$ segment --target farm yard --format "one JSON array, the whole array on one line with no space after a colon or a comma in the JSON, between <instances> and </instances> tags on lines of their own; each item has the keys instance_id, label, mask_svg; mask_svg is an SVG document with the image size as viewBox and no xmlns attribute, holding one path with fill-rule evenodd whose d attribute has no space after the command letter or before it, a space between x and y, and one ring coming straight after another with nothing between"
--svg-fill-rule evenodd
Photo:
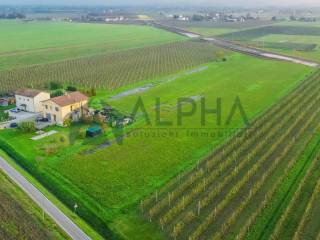
<instances>
[{"instance_id":1,"label":"farm yard","mask_svg":"<svg viewBox=\"0 0 320 240\"><path fill-rule=\"evenodd\" d=\"M12 182L7 178L1 170L0 173L0 179L1 183L0 190L0 234L2 239L53 239L68 239L62 232L47 216L45 221L42 220L42 211L34 204L32 204L30 199Z\"/></svg>"}]
</instances>

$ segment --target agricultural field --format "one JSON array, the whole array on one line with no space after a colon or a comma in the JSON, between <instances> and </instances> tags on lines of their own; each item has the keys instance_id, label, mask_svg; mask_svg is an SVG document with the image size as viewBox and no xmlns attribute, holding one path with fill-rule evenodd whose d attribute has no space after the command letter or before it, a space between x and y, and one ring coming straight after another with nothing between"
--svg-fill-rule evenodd
<instances>
[{"instance_id":1,"label":"agricultural field","mask_svg":"<svg viewBox=\"0 0 320 240\"><path fill-rule=\"evenodd\" d=\"M1 91L10 91L18 88L22 86L38 88L43 88L52 81L84 87L94 87L98 89L114 89L141 81L150 80L171 74L197 66L217 59L216 53L221 50L209 43L201 42L183 41L183 42L164 44L157 46L148 47L123 51L111 54L97 56L57 62L58 63L43 64L19 69L4 71L0 71L0 81Z\"/></svg>"},{"instance_id":2,"label":"agricultural field","mask_svg":"<svg viewBox=\"0 0 320 240\"><path fill-rule=\"evenodd\" d=\"M252 122L249 128L231 138L188 172L170 182L167 186L155 192L152 196L141 203L141 210L145 215L146 221L151 221L157 224L162 231L175 239L316 239L319 233L319 229L316 225L319 220L319 210L315 202L319 193L319 172L320 128L319 124L320 112L317 106L319 99L317 92L320 86L320 75L317 73L310 77L272 108ZM300 211L295 208L298 203ZM312 225L307 223L313 220ZM310 236L305 238L301 236Z\"/></svg>"},{"instance_id":3,"label":"agricultural field","mask_svg":"<svg viewBox=\"0 0 320 240\"><path fill-rule=\"evenodd\" d=\"M43 64L72 59L111 53L124 50L168 43L182 41L186 38L175 34L161 30L145 26L125 25L97 24L73 23L46 21L33 21L31 22L0 20L0 31L7 33L0 38L0 71L26 67L26 66Z\"/></svg>"},{"instance_id":4,"label":"agricultural field","mask_svg":"<svg viewBox=\"0 0 320 240\"><path fill-rule=\"evenodd\" d=\"M0 233L1 239L13 240L18 239L48 239L56 240L69 239L46 215L44 221L43 219L42 212L39 207L34 204L31 199L30 199L0 170L0 180L1 184L0 189Z\"/></svg>"},{"instance_id":5,"label":"agricultural field","mask_svg":"<svg viewBox=\"0 0 320 240\"><path fill-rule=\"evenodd\" d=\"M271 34L266 36L254 39L254 45L267 50L273 51L284 54L307 59L320 61L320 36L313 36L293 35Z\"/></svg>"},{"instance_id":6,"label":"agricultural field","mask_svg":"<svg viewBox=\"0 0 320 240\"><path fill-rule=\"evenodd\" d=\"M229 33L241 31L248 29L261 27L271 25L276 23L277 22L267 21L256 21L238 22L234 23L206 22L189 22L168 20L166 21L161 21L163 24L180 28L193 32L198 33L204 36L216 36Z\"/></svg>"},{"instance_id":7,"label":"agricultural field","mask_svg":"<svg viewBox=\"0 0 320 240\"><path fill-rule=\"evenodd\" d=\"M145 115L139 112L135 123L124 130L123 144L116 144L112 131L108 130L104 135L92 140L83 140L78 137L80 125L67 128L54 127L60 134L35 142L30 140L31 134L24 134L16 130L0 131L0 142L17 160L23 166L46 187L67 205L71 208L76 201L79 205L78 214L86 220L103 236L128 239L167 239L187 209L192 210L200 196L204 196L214 186L208 181L204 192L200 190L188 205L164 226L163 233L159 224L160 217L170 211L171 207L166 206L166 197L171 196L171 188L175 189L175 176L182 176L181 181L189 177L188 173L196 172L200 180L194 179L197 185L209 176L207 172L199 169L203 167L203 162L196 163L205 157L215 149L232 135L239 129L246 126L243 116L237 111L229 123L226 123L236 99L240 99L248 119L254 124L260 124L269 119L274 119L260 131L248 133L258 139L266 130L271 138L262 139L261 146L253 146L248 138L232 140L235 149L241 143L252 150L256 149L257 154L261 154L259 149L263 146L277 145L275 152L286 143L296 145L287 140L292 136L304 135L310 127L295 127L302 121L306 121L316 106L310 103L310 108L305 108L296 122L291 116L302 103L297 102L306 92L311 94L305 101L313 97L318 85L318 79L311 81L312 69L305 66L282 62L274 62L237 54L227 54L227 61L213 61L170 76L158 78L152 81L141 82L139 86L147 90L134 94L111 98L123 92L137 87L138 83L130 84L119 89L98 91L98 95L90 100L92 106L104 101L124 112L131 113L140 96L153 125L146 124ZM239 161L244 163L234 172L233 167L235 163L233 158L227 158L226 164L221 164L220 158L212 158L227 171L214 181L227 183L226 191L219 193L220 198L233 189L229 183L242 179L235 187L241 191L248 192L245 169L251 169L250 178L260 179L261 166L267 166L272 160L269 155L259 160L254 154L248 159L239 154ZM183 120L182 127L177 122L177 112L180 108L186 111L191 110L188 104L179 105L176 100L182 97L191 99L199 106L201 99L205 98L210 108L215 108L219 97L222 101L222 124L217 123L215 117L208 115L205 126L201 126L201 115L199 111ZM253 121L303 81L307 77L311 78L298 89L308 86L299 96L296 101L291 102L277 114L268 114ZM287 155L281 155L268 171L271 177L270 185L279 180L277 175L296 162L296 157L291 160ZM211 209L211 205L202 208L200 218L196 217L185 230L195 231ZM188 191L184 191L169 200L172 210ZM173 121L173 125L157 125L155 120L159 106L161 111L160 121ZM163 208L152 217L150 225L149 213L151 209L157 209L159 202L164 202ZM237 207L230 202L237 201L239 192L233 191L237 199L230 198L226 211ZM272 136L280 136L279 130L282 126L285 131L279 140L279 146L272 140ZM300 148L294 147L289 156L300 156ZM279 126L269 132L270 124L279 121ZM303 147L310 140L303 137L299 143ZM265 191L264 187L259 194L253 193L252 197L261 197ZM219 218L219 223L211 231L215 231L226 218ZM226 173L233 172L232 179L225 178ZM224 208L219 209L219 214L228 215ZM160 105L155 106L156 96L160 97ZM288 109L292 110L288 116L282 119ZM156 192L160 201L153 201ZM278 174L273 173L279 163ZM169 181L173 181L169 187L164 187ZM317 116L309 123L314 125ZM300 103L295 107L291 107L295 102ZM199 189L194 185L188 189ZM199 166L198 170L193 170L195 165ZM19 143L19 149L13 147ZM257 183L263 184L264 180Z\"/></svg>"},{"instance_id":8,"label":"agricultural field","mask_svg":"<svg viewBox=\"0 0 320 240\"><path fill-rule=\"evenodd\" d=\"M320 61L319 47L320 41L320 25L317 23L282 23L276 25L253 29L230 33L223 34L219 37L234 41L238 41L247 45L287 55L316 61Z\"/></svg>"}]
</instances>

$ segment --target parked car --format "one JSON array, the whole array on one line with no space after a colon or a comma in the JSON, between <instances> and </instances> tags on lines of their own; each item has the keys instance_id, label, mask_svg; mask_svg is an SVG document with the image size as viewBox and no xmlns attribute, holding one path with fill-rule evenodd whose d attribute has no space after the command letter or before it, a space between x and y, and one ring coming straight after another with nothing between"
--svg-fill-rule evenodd
<instances>
[{"instance_id":1,"label":"parked car","mask_svg":"<svg viewBox=\"0 0 320 240\"><path fill-rule=\"evenodd\" d=\"M18 113L22 111L21 110L17 108L13 108L15 109L11 109L10 112L14 113Z\"/></svg>"},{"instance_id":2,"label":"parked car","mask_svg":"<svg viewBox=\"0 0 320 240\"><path fill-rule=\"evenodd\" d=\"M49 122L49 119L47 118L41 117L37 117L36 120L36 122Z\"/></svg>"},{"instance_id":3,"label":"parked car","mask_svg":"<svg viewBox=\"0 0 320 240\"><path fill-rule=\"evenodd\" d=\"M16 123L11 123L10 126L10 128L17 128L18 126L18 124Z\"/></svg>"}]
</instances>

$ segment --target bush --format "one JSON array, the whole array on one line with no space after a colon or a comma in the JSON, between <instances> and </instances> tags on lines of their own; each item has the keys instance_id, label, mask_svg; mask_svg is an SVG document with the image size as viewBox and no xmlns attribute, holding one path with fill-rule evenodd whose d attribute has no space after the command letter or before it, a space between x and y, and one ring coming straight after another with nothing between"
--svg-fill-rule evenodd
<instances>
[{"instance_id":1,"label":"bush","mask_svg":"<svg viewBox=\"0 0 320 240\"><path fill-rule=\"evenodd\" d=\"M91 124L93 121L93 117L91 116L83 116L82 118L82 122L86 124Z\"/></svg>"},{"instance_id":2,"label":"bush","mask_svg":"<svg viewBox=\"0 0 320 240\"><path fill-rule=\"evenodd\" d=\"M50 89L53 90L62 89L63 87L63 85L61 83L57 82L50 82Z\"/></svg>"},{"instance_id":3,"label":"bush","mask_svg":"<svg viewBox=\"0 0 320 240\"><path fill-rule=\"evenodd\" d=\"M64 91L64 90L59 89L57 90L56 90L52 92L50 93L52 94L50 94L52 98L56 97L63 96L65 92Z\"/></svg>"},{"instance_id":4,"label":"bush","mask_svg":"<svg viewBox=\"0 0 320 240\"><path fill-rule=\"evenodd\" d=\"M84 128L80 128L82 129L79 129L78 136L79 139L85 139L86 137L86 130Z\"/></svg>"},{"instance_id":5,"label":"bush","mask_svg":"<svg viewBox=\"0 0 320 240\"><path fill-rule=\"evenodd\" d=\"M104 118L101 114L98 114L94 115L94 122L97 124L101 125L105 122Z\"/></svg>"},{"instance_id":6,"label":"bush","mask_svg":"<svg viewBox=\"0 0 320 240\"><path fill-rule=\"evenodd\" d=\"M23 132L27 133L31 133L36 131L35 123L33 122L23 122L19 124L18 128Z\"/></svg>"},{"instance_id":7,"label":"bush","mask_svg":"<svg viewBox=\"0 0 320 240\"><path fill-rule=\"evenodd\" d=\"M72 120L69 118L68 118L64 120L63 125L67 127L70 127L72 123Z\"/></svg>"},{"instance_id":8,"label":"bush","mask_svg":"<svg viewBox=\"0 0 320 240\"><path fill-rule=\"evenodd\" d=\"M5 122L9 120L9 113L1 111L0 112L0 122Z\"/></svg>"},{"instance_id":9,"label":"bush","mask_svg":"<svg viewBox=\"0 0 320 240\"><path fill-rule=\"evenodd\" d=\"M73 86L69 86L65 89L68 91L73 92L77 91L77 88Z\"/></svg>"}]
</instances>

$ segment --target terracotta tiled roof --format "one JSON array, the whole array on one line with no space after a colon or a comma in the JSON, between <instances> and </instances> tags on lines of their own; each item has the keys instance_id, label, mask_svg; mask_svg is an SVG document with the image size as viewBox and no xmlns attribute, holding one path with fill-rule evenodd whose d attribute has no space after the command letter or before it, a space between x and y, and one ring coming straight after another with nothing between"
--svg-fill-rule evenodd
<instances>
[{"instance_id":1,"label":"terracotta tiled roof","mask_svg":"<svg viewBox=\"0 0 320 240\"><path fill-rule=\"evenodd\" d=\"M43 91L32 89L19 89L14 93L17 95L33 98L40 94L42 91L43 93Z\"/></svg>"},{"instance_id":2,"label":"terracotta tiled roof","mask_svg":"<svg viewBox=\"0 0 320 240\"><path fill-rule=\"evenodd\" d=\"M88 99L88 97L83 94L79 92L75 92L68 94L68 95L56 97L51 99L50 100L55 103L61 107L67 106L72 104L81 102L89 100Z\"/></svg>"}]
</instances>

